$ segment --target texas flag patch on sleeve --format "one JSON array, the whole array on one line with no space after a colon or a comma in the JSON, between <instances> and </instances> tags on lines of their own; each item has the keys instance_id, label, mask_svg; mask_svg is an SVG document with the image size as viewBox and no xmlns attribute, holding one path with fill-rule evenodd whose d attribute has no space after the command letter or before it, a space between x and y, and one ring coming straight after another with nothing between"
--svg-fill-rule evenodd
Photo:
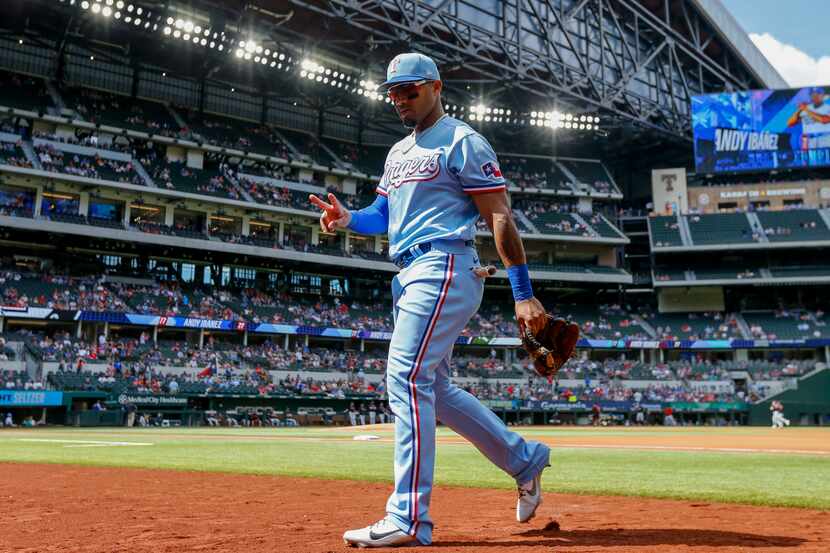
<instances>
[{"instance_id":1,"label":"texas flag patch on sleeve","mask_svg":"<svg viewBox=\"0 0 830 553\"><path fill-rule=\"evenodd\" d=\"M481 166L483 174L487 177L493 179L499 179L503 177L502 173L497 162L493 161L488 161Z\"/></svg>"}]
</instances>

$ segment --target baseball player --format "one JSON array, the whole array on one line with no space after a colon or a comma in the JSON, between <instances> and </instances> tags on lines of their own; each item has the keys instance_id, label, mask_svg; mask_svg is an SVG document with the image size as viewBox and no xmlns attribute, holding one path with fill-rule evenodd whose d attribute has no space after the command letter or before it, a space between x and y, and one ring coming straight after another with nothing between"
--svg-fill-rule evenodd
<instances>
[{"instance_id":1,"label":"baseball player","mask_svg":"<svg viewBox=\"0 0 830 553\"><path fill-rule=\"evenodd\" d=\"M435 455L436 418L470 441L491 461L516 480L519 488L516 517L522 523L532 518L541 502L540 474L549 464L550 449L542 443L527 441L504 425L501 419L472 396L450 382L450 358L455 341L481 303L485 278L492 268L481 268L474 244L477 219L482 216L489 226L512 285L518 324L534 333L546 327L547 317L542 304L533 296L525 254L508 202L505 182L491 145L468 125L443 113L441 97L442 83L435 61L419 53L397 55L388 65L387 80L383 85L405 127L412 133L391 148L373 205L357 211L346 210L332 193L326 202L312 195L309 201L322 210L320 225L327 232L343 227L362 234L388 234L390 258L401 269L392 281L394 330L389 349L387 368L387 392L395 423L394 489L386 505L386 516L372 526L344 532L346 544L363 547L431 544L433 527L429 512Z\"/></svg>"},{"instance_id":2,"label":"baseball player","mask_svg":"<svg viewBox=\"0 0 830 553\"><path fill-rule=\"evenodd\" d=\"M773 400L770 406L770 409L772 413L772 428L782 428L790 425L790 420L784 417L784 408L782 403L777 400Z\"/></svg>"}]
</instances>

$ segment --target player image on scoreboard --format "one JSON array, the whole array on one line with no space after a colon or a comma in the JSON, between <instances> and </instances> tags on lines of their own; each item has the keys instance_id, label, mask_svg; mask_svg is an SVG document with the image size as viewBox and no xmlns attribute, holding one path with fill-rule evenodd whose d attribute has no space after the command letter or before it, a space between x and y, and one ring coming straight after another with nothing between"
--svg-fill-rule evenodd
<instances>
[{"instance_id":1,"label":"player image on scoreboard","mask_svg":"<svg viewBox=\"0 0 830 553\"><path fill-rule=\"evenodd\" d=\"M744 171L824 166L830 164L830 106L825 87L809 87L799 89L746 91L696 96L692 98L692 120L694 136L696 171L708 173L715 172Z\"/></svg>"}]
</instances>

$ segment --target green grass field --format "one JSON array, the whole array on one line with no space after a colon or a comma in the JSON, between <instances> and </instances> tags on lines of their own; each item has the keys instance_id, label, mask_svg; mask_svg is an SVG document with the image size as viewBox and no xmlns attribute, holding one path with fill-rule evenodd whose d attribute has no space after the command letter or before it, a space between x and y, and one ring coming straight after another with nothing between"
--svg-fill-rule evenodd
<instances>
[{"instance_id":1,"label":"green grass field","mask_svg":"<svg viewBox=\"0 0 830 553\"><path fill-rule=\"evenodd\" d=\"M356 432L348 429L201 429L49 429L0 431L0 462L49 463L242 473L391 482L393 448L390 430L372 431L381 441L353 441ZM554 447L552 468L545 473L544 488L549 491L583 494L621 495L744 503L762 505L830 509L830 455L741 452L672 451L605 448ZM436 482L440 485L503 488L512 488L514 483L467 443L440 443L437 451ZM548 429L521 429L524 435L552 440L587 432L576 428ZM612 429L591 431L591 437L618 436L653 430ZM738 428L729 430L737 437L758 429ZM676 429L668 432L706 433L707 429ZM439 436L452 437L451 431L440 429ZM789 439L802 429L787 429ZM113 441L142 445L118 445Z\"/></svg>"}]
</instances>

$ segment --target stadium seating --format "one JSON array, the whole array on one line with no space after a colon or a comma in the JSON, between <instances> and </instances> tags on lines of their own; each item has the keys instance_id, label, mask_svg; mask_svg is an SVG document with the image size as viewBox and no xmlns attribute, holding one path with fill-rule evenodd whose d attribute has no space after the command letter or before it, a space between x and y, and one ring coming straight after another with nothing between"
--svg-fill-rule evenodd
<instances>
[{"instance_id":1,"label":"stadium seating","mask_svg":"<svg viewBox=\"0 0 830 553\"><path fill-rule=\"evenodd\" d=\"M578 187L589 192L608 194L617 192L607 172L600 162L591 161L557 160L561 164L571 172L577 180Z\"/></svg>"},{"instance_id":2,"label":"stadium seating","mask_svg":"<svg viewBox=\"0 0 830 553\"><path fill-rule=\"evenodd\" d=\"M776 267L769 268L773 278L786 278L809 277L830 277L830 266L814 266L804 265L806 266Z\"/></svg>"},{"instance_id":3,"label":"stadium seating","mask_svg":"<svg viewBox=\"0 0 830 553\"><path fill-rule=\"evenodd\" d=\"M766 339L795 340L830 337L830 328L828 328L822 311L814 312L799 310L781 310L774 312L747 312L742 315L749 326L752 337L756 339Z\"/></svg>"},{"instance_id":4,"label":"stadium seating","mask_svg":"<svg viewBox=\"0 0 830 553\"><path fill-rule=\"evenodd\" d=\"M687 216L691 237L695 245L722 244L749 242L758 241L753 236L753 232L745 213L725 213L723 214L693 215Z\"/></svg>"},{"instance_id":5,"label":"stadium seating","mask_svg":"<svg viewBox=\"0 0 830 553\"><path fill-rule=\"evenodd\" d=\"M165 161L160 156L150 159L152 165L148 169L156 185L161 188L174 189L183 192L241 200L241 195L224 174L220 167L211 167L213 163L205 163L209 168L199 169L188 167L183 163L178 161Z\"/></svg>"},{"instance_id":6,"label":"stadium seating","mask_svg":"<svg viewBox=\"0 0 830 553\"><path fill-rule=\"evenodd\" d=\"M323 166L332 168L337 166L336 162L326 150L325 148L321 147L320 142L311 135L304 132L280 128L279 131L289 142L303 154L304 161L316 163Z\"/></svg>"},{"instance_id":7,"label":"stadium seating","mask_svg":"<svg viewBox=\"0 0 830 553\"><path fill-rule=\"evenodd\" d=\"M0 142L0 164L31 168L32 166L22 149L19 145L7 142Z\"/></svg>"},{"instance_id":8,"label":"stadium seating","mask_svg":"<svg viewBox=\"0 0 830 553\"><path fill-rule=\"evenodd\" d=\"M76 111L81 117L90 122L142 132L168 136L177 136L181 135L179 126L166 106L160 103L83 88L71 87L65 87L60 92L66 106Z\"/></svg>"},{"instance_id":9,"label":"stadium seating","mask_svg":"<svg viewBox=\"0 0 830 553\"><path fill-rule=\"evenodd\" d=\"M659 282L674 281L683 281L687 280L686 271L681 269L669 268L654 268L654 279Z\"/></svg>"},{"instance_id":10,"label":"stadium seating","mask_svg":"<svg viewBox=\"0 0 830 553\"><path fill-rule=\"evenodd\" d=\"M750 280L764 278L759 270L748 268L727 268L695 268L694 271L697 280L720 280L729 279Z\"/></svg>"},{"instance_id":11,"label":"stadium seating","mask_svg":"<svg viewBox=\"0 0 830 553\"><path fill-rule=\"evenodd\" d=\"M251 197L255 202L267 205L276 206L287 207L309 211L311 209L308 198L310 193L284 187L279 187L264 183L260 183L241 176L238 180L240 185Z\"/></svg>"},{"instance_id":12,"label":"stadium seating","mask_svg":"<svg viewBox=\"0 0 830 553\"><path fill-rule=\"evenodd\" d=\"M605 218L599 214L596 213L589 216L582 216L589 224L601 237L608 238L614 238L618 239L623 237L622 233Z\"/></svg>"},{"instance_id":13,"label":"stadium seating","mask_svg":"<svg viewBox=\"0 0 830 553\"><path fill-rule=\"evenodd\" d=\"M139 185L144 185L144 182L135 170L130 162L126 162L66 152L45 144L34 147L44 170L96 179L100 179Z\"/></svg>"},{"instance_id":14,"label":"stadium seating","mask_svg":"<svg viewBox=\"0 0 830 553\"><path fill-rule=\"evenodd\" d=\"M830 229L820 216L817 210L807 209L796 209L787 211L757 211L757 216L770 242L830 240Z\"/></svg>"},{"instance_id":15,"label":"stadium seating","mask_svg":"<svg viewBox=\"0 0 830 553\"><path fill-rule=\"evenodd\" d=\"M51 100L46 89L44 81L41 79L4 71L0 71L0 105L36 112L43 111L51 104Z\"/></svg>"},{"instance_id":16,"label":"stadium seating","mask_svg":"<svg viewBox=\"0 0 830 553\"><path fill-rule=\"evenodd\" d=\"M366 146L361 147L357 145L336 140L323 138L321 141L325 144L346 164L370 176L379 176L383 174L388 147Z\"/></svg>"},{"instance_id":17,"label":"stadium seating","mask_svg":"<svg viewBox=\"0 0 830 553\"><path fill-rule=\"evenodd\" d=\"M207 113L200 116L190 110L178 109L188 124L188 129L194 134L194 138L200 138L211 145L289 159L290 155L287 147L268 126Z\"/></svg>"},{"instance_id":18,"label":"stadium seating","mask_svg":"<svg viewBox=\"0 0 830 553\"><path fill-rule=\"evenodd\" d=\"M545 212L538 212L527 215L539 231L544 234L583 237L591 237L592 235L589 229L584 225L578 221L569 213Z\"/></svg>"},{"instance_id":19,"label":"stadium seating","mask_svg":"<svg viewBox=\"0 0 830 553\"><path fill-rule=\"evenodd\" d=\"M643 311L640 315L655 331L658 339L671 340L722 340L742 337L737 321L733 318L720 313L657 313L649 311Z\"/></svg>"},{"instance_id":20,"label":"stadium seating","mask_svg":"<svg viewBox=\"0 0 830 553\"><path fill-rule=\"evenodd\" d=\"M649 218L649 227L654 247L668 247L683 246L683 243L679 228L677 217L671 216L658 216Z\"/></svg>"}]
</instances>

